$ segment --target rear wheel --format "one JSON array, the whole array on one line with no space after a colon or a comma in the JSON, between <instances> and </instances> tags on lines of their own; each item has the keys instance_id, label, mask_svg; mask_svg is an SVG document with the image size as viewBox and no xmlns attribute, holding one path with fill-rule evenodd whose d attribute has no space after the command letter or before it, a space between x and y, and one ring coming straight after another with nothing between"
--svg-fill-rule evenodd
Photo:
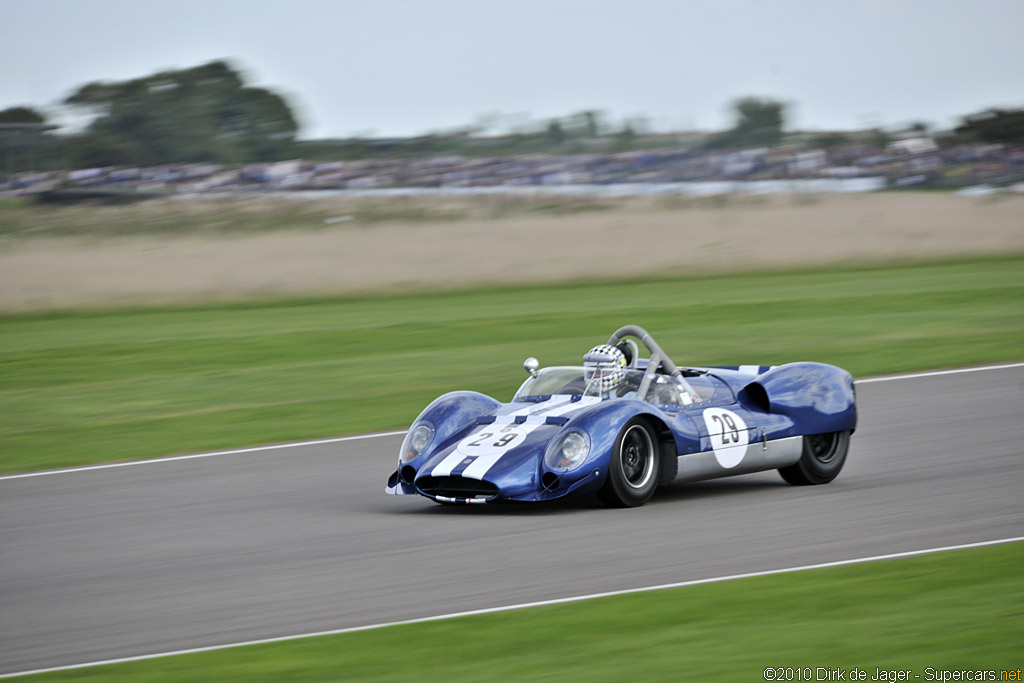
<instances>
[{"instance_id":1,"label":"rear wheel","mask_svg":"<svg viewBox=\"0 0 1024 683\"><path fill-rule=\"evenodd\" d=\"M792 485L811 485L828 483L838 475L845 462L849 445L851 431L838 432L804 436L801 459L793 465L778 470L783 479Z\"/></svg>"},{"instance_id":2,"label":"rear wheel","mask_svg":"<svg viewBox=\"0 0 1024 683\"><path fill-rule=\"evenodd\" d=\"M660 462L657 439L645 420L639 417L631 419L623 428L616 440L609 463L609 469L605 483L598 495L606 505L614 507L636 507L644 504L652 497L659 480Z\"/></svg>"}]
</instances>

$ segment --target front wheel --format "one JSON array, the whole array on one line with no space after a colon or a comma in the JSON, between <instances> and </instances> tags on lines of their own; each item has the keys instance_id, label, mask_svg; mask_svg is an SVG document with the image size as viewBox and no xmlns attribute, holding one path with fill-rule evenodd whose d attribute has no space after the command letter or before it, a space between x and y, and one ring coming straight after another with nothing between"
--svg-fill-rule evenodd
<instances>
[{"instance_id":1,"label":"front wheel","mask_svg":"<svg viewBox=\"0 0 1024 683\"><path fill-rule=\"evenodd\" d=\"M637 417L629 421L618 435L611 455L606 482L598 494L601 500L610 507L636 507L644 504L652 497L659 480L660 461L657 439L644 419Z\"/></svg>"},{"instance_id":2,"label":"front wheel","mask_svg":"<svg viewBox=\"0 0 1024 683\"><path fill-rule=\"evenodd\" d=\"M838 475L846 459L851 431L838 432L804 436L801 458L795 464L778 470L784 480L793 485L811 485L828 483Z\"/></svg>"}]
</instances>

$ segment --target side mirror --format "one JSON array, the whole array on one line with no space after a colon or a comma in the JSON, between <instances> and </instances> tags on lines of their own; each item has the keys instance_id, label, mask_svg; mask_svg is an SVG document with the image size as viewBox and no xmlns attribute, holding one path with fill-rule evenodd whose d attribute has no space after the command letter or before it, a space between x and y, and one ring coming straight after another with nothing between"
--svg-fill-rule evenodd
<instances>
[{"instance_id":1,"label":"side mirror","mask_svg":"<svg viewBox=\"0 0 1024 683\"><path fill-rule=\"evenodd\" d=\"M533 377L538 376L539 362L535 357L530 357L525 360L523 366L525 371Z\"/></svg>"}]
</instances>

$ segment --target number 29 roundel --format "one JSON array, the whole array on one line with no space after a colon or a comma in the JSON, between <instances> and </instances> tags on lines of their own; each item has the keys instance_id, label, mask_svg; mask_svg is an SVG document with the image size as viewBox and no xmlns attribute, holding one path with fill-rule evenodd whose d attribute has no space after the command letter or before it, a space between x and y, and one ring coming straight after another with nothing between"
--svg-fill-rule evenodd
<instances>
[{"instance_id":1,"label":"number 29 roundel","mask_svg":"<svg viewBox=\"0 0 1024 683\"><path fill-rule=\"evenodd\" d=\"M703 411L703 417L715 457L719 464L724 468L728 469L737 466L743 459L746 453L749 437L747 426L742 418L734 412L721 408L708 408Z\"/></svg>"}]
</instances>

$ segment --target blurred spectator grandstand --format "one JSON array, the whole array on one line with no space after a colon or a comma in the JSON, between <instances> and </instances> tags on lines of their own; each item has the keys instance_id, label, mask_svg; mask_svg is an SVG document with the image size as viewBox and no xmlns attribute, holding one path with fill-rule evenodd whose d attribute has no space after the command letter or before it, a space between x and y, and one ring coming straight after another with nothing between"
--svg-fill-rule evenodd
<instances>
[{"instance_id":1,"label":"blurred spectator grandstand","mask_svg":"<svg viewBox=\"0 0 1024 683\"><path fill-rule=\"evenodd\" d=\"M828 192L828 181L871 180L850 186L858 189L907 188L950 189L985 184L1001 187L1019 187L1024 181L1024 147L1005 144L977 143L944 146L925 136L891 142L845 142L824 148L799 143L776 147L725 151L678 147L620 152L599 152L567 155L529 154L487 157L454 155L411 158L376 158L340 161L294 161L236 166L213 164L173 165L143 168L115 167L8 174L0 185L0 197L41 193L52 189L132 192L186 195L278 191L342 191L349 193L456 191L500 191L508 189L584 190L619 189L621 193L684 192L699 186L708 192L751 191L779 191L787 186L776 181L820 181L800 185Z\"/></svg>"}]
</instances>

